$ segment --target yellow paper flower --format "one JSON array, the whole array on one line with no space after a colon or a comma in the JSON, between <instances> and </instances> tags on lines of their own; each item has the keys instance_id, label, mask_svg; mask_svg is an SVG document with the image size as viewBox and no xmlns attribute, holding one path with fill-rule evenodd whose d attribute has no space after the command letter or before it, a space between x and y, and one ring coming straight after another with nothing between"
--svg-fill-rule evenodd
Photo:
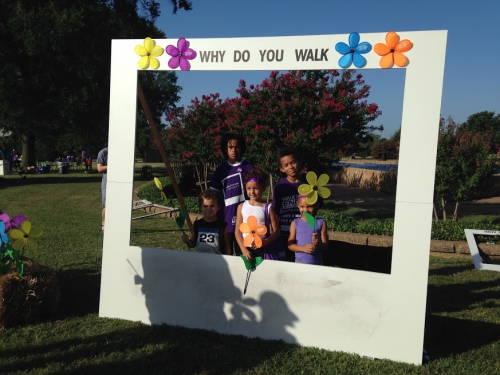
<instances>
[{"instance_id":1,"label":"yellow paper flower","mask_svg":"<svg viewBox=\"0 0 500 375\"><path fill-rule=\"evenodd\" d=\"M13 240L12 248L19 251L25 248L28 250L33 250L37 248L37 242L32 238L41 236L44 232L38 228L32 228L31 222L26 220L20 225L19 229L11 229L8 234Z\"/></svg>"},{"instance_id":2,"label":"yellow paper flower","mask_svg":"<svg viewBox=\"0 0 500 375\"><path fill-rule=\"evenodd\" d=\"M161 192L161 194L165 202L167 202L168 201L163 189L162 183L161 182L158 178L154 177L154 181L156 185Z\"/></svg>"},{"instance_id":3,"label":"yellow paper flower","mask_svg":"<svg viewBox=\"0 0 500 375\"><path fill-rule=\"evenodd\" d=\"M325 199L329 197L331 193L329 189L323 186L328 183L329 177L327 174L322 174L318 179L315 172L311 171L307 173L306 178L308 184L303 184L299 186L298 190L299 194L303 195L307 195L306 202L311 205L314 205L317 201L318 195Z\"/></svg>"},{"instance_id":4,"label":"yellow paper flower","mask_svg":"<svg viewBox=\"0 0 500 375\"><path fill-rule=\"evenodd\" d=\"M159 61L155 58L162 55L164 51L161 47L155 45L155 41L149 37L144 38L144 45L137 45L134 50L137 55L142 56L138 63L139 67L142 69L147 69L150 65L152 69L158 69L160 65Z\"/></svg>"},{"instance_id":5,"label":"yellow paper flower","mask_svg":"<svg viewBox=\"0 0 500 375\"><path fill-rule=\"evenodd\" d=\"M244 247L250 247L254 243L257 248L262 247L262 240L260 236L266 235L267 231L266 226L261 224L257 224L257 218L254 216L249 216L246 223L241 223L239 227L240 231L248 234L244 239Z\"/></svg>"}]
</instances>

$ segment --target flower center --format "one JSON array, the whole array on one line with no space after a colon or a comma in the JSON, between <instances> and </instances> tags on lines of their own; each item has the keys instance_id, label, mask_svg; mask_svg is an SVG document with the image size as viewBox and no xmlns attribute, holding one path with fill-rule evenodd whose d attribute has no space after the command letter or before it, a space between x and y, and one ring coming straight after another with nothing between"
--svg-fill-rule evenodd
<instances>
[{"instance_id":1,"label":"flower center","mask_svg":"<svg viewBox=\"0 0 500 375\"><path fill-rule=\"evenodd\" d=\"M313 186L313 190L315 191L319 189L318 188L317 186Z\"/></svg>"},{"instance_id":2,"label":"flower center","mask_svg":"<svg viewBox=\"0 0 500 375\"><path fill-rule=\"evenodd\" d=\"M350 53L354 53L355 52L355 48L351 48L350 51Z\"/></svg>"},{"instance_id":3,"label":"flower center","mask_svg":"<svg viewBox=\"0 0 500 375\"><path fill-rule=\"evenodd\" d=\"M394 47L393 49L392 47L390 50L390 53L394 53L395 51Z\"/></svg>"},{"instance_id":4,"label":"flower center","mask_svg":"<svg viewBox=\"0 0 500 375\"><path fill-rule=\"evenodd\" d=\"M256 233L253 229L251 232L251 234L255 234Z\"/></svg>"}]
</instances>

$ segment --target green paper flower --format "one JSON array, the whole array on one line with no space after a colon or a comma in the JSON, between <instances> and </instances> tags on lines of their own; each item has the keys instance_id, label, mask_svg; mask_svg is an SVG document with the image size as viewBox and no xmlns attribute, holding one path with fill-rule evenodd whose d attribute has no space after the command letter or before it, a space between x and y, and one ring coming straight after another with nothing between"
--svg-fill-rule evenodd
<instances>
[{"instance_id":1,"label":"green paper flower","mask_svg":"<svg viewBox=\"0 0 500 375\"><path fill-rule=\"evenodd\" d=\"M303 184L299 186L298 191L299 195L307 195L306 202L311 205L314 205L317 201L319 195L324 199L329 197L331 193L329 189L323 186L328 183L329 177L327 174L321 174L318 179L315 172L311 171L307 173L306 178L308 184Z\"/></svg>"}]
</instances>

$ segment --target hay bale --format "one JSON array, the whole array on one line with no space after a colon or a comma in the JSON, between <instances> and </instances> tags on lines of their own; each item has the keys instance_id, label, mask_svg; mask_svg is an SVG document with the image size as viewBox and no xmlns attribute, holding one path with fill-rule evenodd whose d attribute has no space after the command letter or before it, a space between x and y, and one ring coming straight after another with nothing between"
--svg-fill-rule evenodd
<instances>
[{"instance_id":1,"label":"hay bale","mask_svg":"<svg viewBox=\"0 0 500 375\"><path fill-rule=\"evenodd\" d=\"M53 316L57 310L59 302L60 292L57 279L56 272L29 259L24 259L24 275L20 276L15 268L8 274L0 276L0 327L5 328L30 323Z\"/></svg>"}]
</instances>

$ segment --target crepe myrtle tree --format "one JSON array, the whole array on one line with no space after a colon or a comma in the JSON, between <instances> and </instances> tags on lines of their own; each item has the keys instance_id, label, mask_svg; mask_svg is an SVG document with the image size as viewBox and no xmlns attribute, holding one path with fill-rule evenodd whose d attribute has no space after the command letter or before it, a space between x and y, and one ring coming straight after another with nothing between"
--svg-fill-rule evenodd
<instances>
[{"instance_id":1,"label":"crepe myrtle tree","mask_svg":"<svg viewBox=\"0 0 500 375\"><path fill-rule=\"evenodd\" d=\"M278 148L286 146L295 146L303 156L304 167L320 172L328 168L332 161L338 160L343 156L357 151L359 144L377 130L383 130L382 126L367 125L381 113L376 104L367 102L370 86L366 85L361 74L347 70L339 74L337 70L320 71L291 71L281 74L276 71L271 72L270 76L257 85L247 85L245 81L241 80L237 91L240 96L240 107L235 118L230 121L232 126L248 138L249 144L247 153L249 159L257 165L261 165L267 171L274 174L278 172L275 154Z\"/></svg>"},{"instance_id":2,"label":"crepe myrtle tree","mask_svg":"<svg viewBox=\"0 0 500 375\"><path fill-rule=\"evenodd\" d=\"M197 97L192 100L190 105L170 112L166 119L168 126L161 133L162 141L171 158L178 161L183 164L191 164L195 169L201 189L208 187L209 166L221 162L223 157L218 146L219 146L221 135L230 130L225 121L225 109L228 104L224 102L219 98L219 93L203 95L201 100Z\"/></svg>"},{"instance_id":3,"label":"crepe myrtle tree","mask_svg":"<svg viewBox=\"0 0 500 375\"><path fill-rule=\"evenodd\" d=\"M372 132L383 130L383 126L368 125L381 114L377 104L367 102L371 86L365 84L362 75L350 70L340 73L335 70L321 71L291 71L281 74L275 70L259 84L248 84L241 79L236 90L239 96L221 101L216 93L202 97L201 101L196 98L187 109L171 113L167 120L171 124L164 133L168 148L181 155L184 161L200 160L207 161L216 160L220 157L218 143L222 134L228 131L239 133L244 136L247 142L247 151L245 158L272 175L278 176L279 170L275 156L278 149L285 146L295 146L302 155L304 166L319 173L327 169L332 161L338 160L343 156L357 151L360 143L371 138Z\"/></svg>"},{"instance_id":4,"label":"crepe myrtle tree","mask_svg":"<svg viewBox=\"0 0 500 375\"><path fill-rule=\"evenodd\" d=\"M489 154L493 151L492 134L488 132L477 132L458 126L450 116L446 122L441 118L440 131L438 142L434 195L434 217L438 220L437 208L441 209L443 221L447 219L445 207L448 202L454 202L455 204L452 220L456 221L458 217L458 210L460 203L471 199L476 196L494 173L495 167L494 158Z\"/></svg>"}]
</instances>

